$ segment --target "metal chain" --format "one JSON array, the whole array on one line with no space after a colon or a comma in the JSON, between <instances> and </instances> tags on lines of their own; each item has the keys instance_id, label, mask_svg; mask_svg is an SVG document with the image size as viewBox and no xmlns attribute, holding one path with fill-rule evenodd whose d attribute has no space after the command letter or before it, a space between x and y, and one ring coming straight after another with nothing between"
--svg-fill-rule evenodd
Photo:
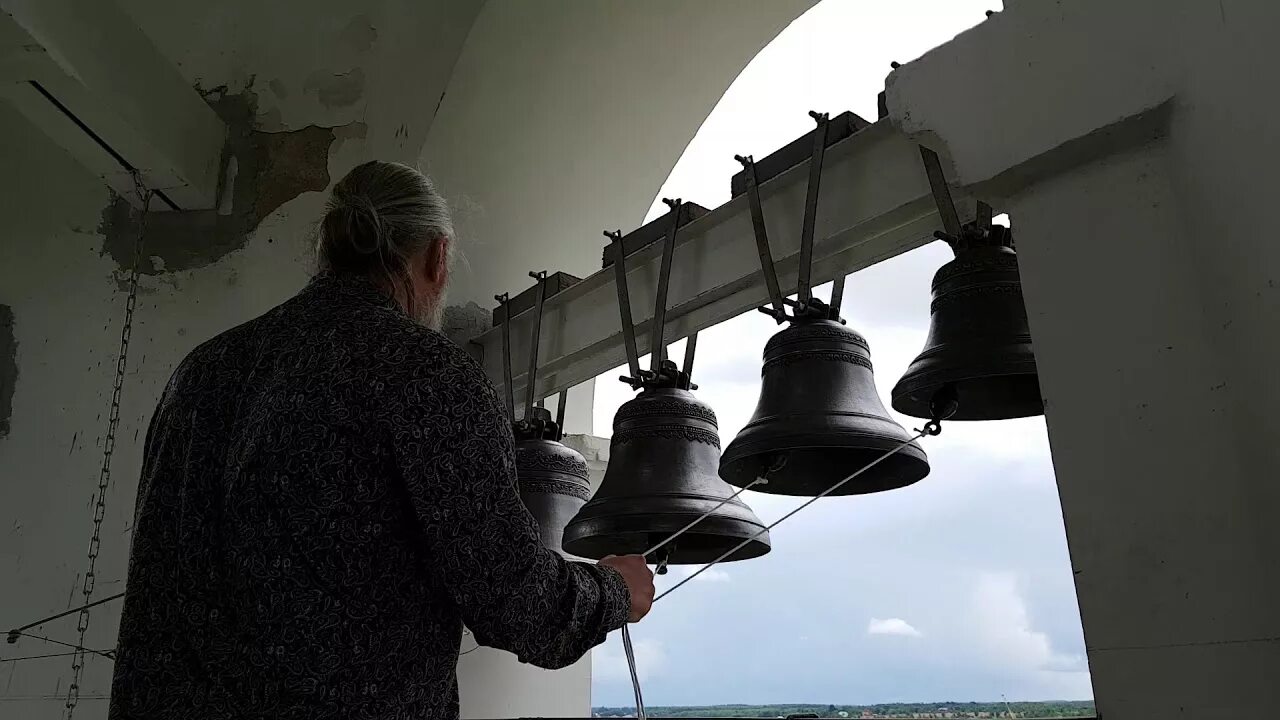
<instances>
[{"instance_id":1,"label":"metal chain","mask_svg":"<svg viewBox=\"0 0 1280 720\"><path fill-rule=\"evenodd\" d=\"M139 176L135 172L134 179L135 188L142 205L131 268L129 272L128 291L111 398L111 403L93 515L91 536L87 556L89 564L81 587L85 604L80 610L77 624L78 638L72 664L73 677L68 689L65 706L67 720L71 720L79 700L80 688L85 662L84 642L90 619L89 602L95 587L95 567L101 544L101 529L105 514L105 498L111 478L111 464L119 422L122 391L138 290L139 271L150 201L154 193L144 187Z\"/></svg>"}]
</instances>

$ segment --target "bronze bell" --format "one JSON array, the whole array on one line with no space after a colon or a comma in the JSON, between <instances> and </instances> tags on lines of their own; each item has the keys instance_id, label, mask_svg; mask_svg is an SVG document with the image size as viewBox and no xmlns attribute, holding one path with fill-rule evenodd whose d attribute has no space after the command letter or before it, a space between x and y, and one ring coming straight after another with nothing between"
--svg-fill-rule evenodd
<instances>
[{"instance_id":1,"label":"bronze bell","mask_svg":"<svg viewBox=\"0 0 1280 720\"><path fill-rule=\"evenodd\" d=\"M642 392L619 409L614 419L609 463L600 488L564 530L564 549L571 554L598 559L608 555L637 554L647 551L735 493L717 474L717 461L721 450L715 411L692 396L687 374L678 372L673 361L663 361L660 371L645 384ZM661 550L655 562L665 559L668 564L698 564L710 562L743 541L761 534L725 560L743 560L767 554L771 545L763 524L745 504L734 498Z\"/></svg>"},{"instance_id":2,"label":"bronze bell","mask_svg":"<svg viewBox=\"0 0 1280 720\"><path fill-rule=\"evenodd\" d=\"M545 408L534 407L529 418L516 424L516 464L519 494L526 507L538 522L543 546L562 553L562 538L565 526L576 514L590 497L591 491L587 463L578 452L558 442L559 428Z\"/></svg>"},{"instance_id":3,"label":"bronze bell","mask_svg":"<svg viewBox=\"0 0 1280 720\"><path fill-rule=\"evenodd\" d=\"M999 225L983 229L970 225L958 239L949 237L957 256L938 270L932 282L931 324L925 347L892 391L892 405L899 412L916 417L929 418L938 412L936 400L941 390L954 397L952 420L994 420L1041 415L1044 411L1013 242L1009 229Z\"/></svg>"},{"instance_id":4,"label":"bronze bell","mask_svg":"<svg viewBox=\"0 0 1280 720\"><path fill-rule=\"evenodd\" d=\"M765 346L761 394L753 418L727 447L720 464L720 477L740 488L763 476L768 482L753 488L761 492L805 496L816 496L909 439L911 435L887 415L874 383L867 340L832 317L837 314L813 298L788 327L773 336ZM835 495L863 494L900 488L924 478L930 470L925 452L914 441L830 494Z\"/></svg>"}]
</instances>

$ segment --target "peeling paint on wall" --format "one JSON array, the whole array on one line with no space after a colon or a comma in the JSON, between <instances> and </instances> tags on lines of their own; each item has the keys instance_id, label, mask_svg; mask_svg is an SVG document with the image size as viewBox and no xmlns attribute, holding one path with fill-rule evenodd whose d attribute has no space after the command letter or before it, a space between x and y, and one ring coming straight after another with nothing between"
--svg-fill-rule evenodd
<instances>
[{"instance_id":1,"label":"peeling paint on wall","mask_svg":"<svg viewBox=\"0 0 1280 720\"><path fill-rule=\"evenodd\" d=\"M269 89L281 100L287 99L289 95L288 89L281 79L276 78L269 81L268 84Z\"/></svg>"},{"instance_id":2,"label":"peeling paint on wall","mask_svg":"<svg viewBox=\"0 0 1280 720\"><path fill-rule=\"evenodd\" d=\"M335 142L332 151L336 153L347 140L356 139L362 140L367 138L368 130L367 123L356 121L346 125L333 128Z\"/></svg>"},{"instance_id":3,"label":"peeling paint on wall","mask_svg":"<svg viewBox=\"0 0 1280 720\"><path fill-rule=\"evenodd\" d=\"M9 434L12 411L12 399L15 391L18 372L16 353L17 345L14 329L14 314L9 306L0 304L0 439Z\"/></svg>"},{"instance_id":4,"label":"peeling paint on wall","mask_svg":"<svg viewBox=\"0 0 1280 720\"><path fill-rule=\"evenodd\" d=\"M360 15L352 18L344 28L339 35L339 40L343 45L356 52L361 53L371 50L377 38L378 34L366 15Z\"/></svg>"},{"instance_id":5,"label":"peeling paint on wall","mask_svg":"<svg viewBox=\"0 0 1280 720\"><path fill-rule=\"evenodd\" d=\"M310 74L304 84L304 92L316 94L319 101L326 108L346 107L355 104L363 95L365 83L365 73L361 67L356 67L346 73L334 73L323 70L318 70Z\"/></svg>"},{"instance_id":6,"label":"peeling paint on wall","mask_svg":"<svg viewBox=\"0 0 1280 720\"><path fill-rule=\"evenodd\" d=\"M258 96L250 89L232 95L222 86L204 94L206 100L228 126L228 138L224 153L224 164L228 169L219 187L219 196L230 200L211 210L156 212L149 215L145 247L148 257L141 262L140 272L152 276L204 267L245 246L253 230L273 211L304 192L323 192L329 185L328 157L336 136L359 137L366 132L355 123L337 128L310 126L293 131L265 132L255 121ZM105 237L100 253L111 256L123 270L132 266L138 216L126 199L116 196L103 212L98 232Z\"/></svg>"}]
</instances>

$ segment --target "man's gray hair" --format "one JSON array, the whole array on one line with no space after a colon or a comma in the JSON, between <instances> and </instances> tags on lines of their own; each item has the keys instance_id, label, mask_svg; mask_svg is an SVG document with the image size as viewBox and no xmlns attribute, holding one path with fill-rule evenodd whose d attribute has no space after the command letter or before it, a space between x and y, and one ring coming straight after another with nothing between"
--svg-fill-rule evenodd
<instances>
[{"instance_id":1,"label":"man's gray hair","mask_svg":"<svg viewBox=\"0 0 1280 720\"><path fill-rule=\"evenodd\" d=\"M321 270L341 274L366 276L391 288L399 283L411 298L407 261L433 243L454 236L451 214L445 200L436 190L431 180L414 168L395 162L371 161L355 167L333 187L320 228L317 250L317 260ZM451 256L454 242L448 245Z\"/></svg>"}]
</instances>

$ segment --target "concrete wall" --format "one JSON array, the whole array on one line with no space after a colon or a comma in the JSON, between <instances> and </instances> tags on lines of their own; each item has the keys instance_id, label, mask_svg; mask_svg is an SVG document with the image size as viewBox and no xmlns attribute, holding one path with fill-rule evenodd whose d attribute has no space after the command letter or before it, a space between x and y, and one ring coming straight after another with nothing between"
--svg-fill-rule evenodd
<instances>
[{"instance_id":1,"label":"concrete wall","mask_svg":"<svg viewBox=\"0 0 1280 720\"><path fill-rule=\"evenodd\" d=\"M221 210L151 216L97 571L97 598L123 589L142 437L156 399L173 366L197 343L262 312L295 292L310 274L310 235L327 187L350 167L371 157L425 162L460 204L461 241L470 266L457 274L452 321L460 338L483 325L493 292L527 287L524 271L535 267L583 273L598 263L599 229L637 225L665 175L716 100L748 59L810 2L657 4L577 2L555 6L517 2L368 2L357 11L336 0L308 4L307 12L249 0L205 4L120 0L121 4L226 121L238 179ZM0 592L0 626L18 625L78 604L125 297L135 227L125 204L10 108L0 103L0 154L7 164L0 188L7 212L0 242ZM510 655L484 650L464 656L459 670L468 717L585 714L589 707L589 662L554 675L518 665ZM70 676L69 657L0 665L0 717L58 718ZM89 658L78 717L104 717L110 674L109 661ZM86 645L106 649L115 642L119 604L94 610ZM569 405L570 430L590 429L590 389ZM27 638L1 648L0 657L45 654L58 648ZM74 642L75 617L52 622L36 632ZM615 128L612 110L629 97L627 132Z\"/></svg>"},{"instance_id":2,"label":"concrete wall","mask_svg":"<svg viewBox=\"0 0 1280 720\"><path fill-rule=\"evenodd\" d=\"M1270 31L1280 23L1280 7L1263 0L1181 3L1084 1L1069 5L1011 1L1004 12L890 76L890 114L902 128L950 155L959 182L1010 214L1018 234L1020 262L1099 715L1110 720L1141 718L1232 718L1273 714L1280 703L1280 571L1275 560L1280 530L1273 516L1280 505L1280 420L1272 410L1280 400L1280 332L1280 246L1273 241L1279 101L1266 77L1280 61Z\"/></svg>"}]
</instances>

